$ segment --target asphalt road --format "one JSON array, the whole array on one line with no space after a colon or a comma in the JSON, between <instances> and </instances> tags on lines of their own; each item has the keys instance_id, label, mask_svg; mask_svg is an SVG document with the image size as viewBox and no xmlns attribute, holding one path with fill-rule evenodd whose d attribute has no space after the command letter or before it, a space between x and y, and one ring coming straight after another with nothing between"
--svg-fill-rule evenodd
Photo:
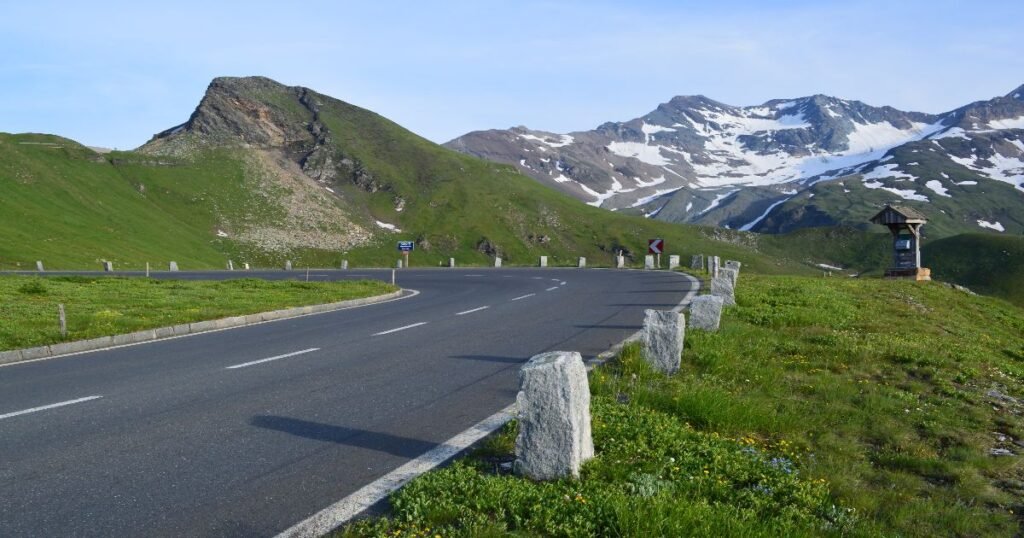
<instances>
[{"instance_id":1,"label":"asphalt road","mask_svg":"<svg viewBox=\"0 0 1024 538\"><path fill-rule=\"evenodd\" d=\"M680 302L693 284L682 275L666 272L554 269L412 269L398 272L398 284L420 294L388 303L66 357L0 367L0 527L1 536L266 536L278 533L514 402L518 368L533 354L553 350L575 350L591 358L639 329L645 308L670 309ZM390 278L391 271L313 271L309 279ZM239 277L238 272L159 274L176 278ZM246 273L265 278L305 278L305 272Z\"/></svg>"}]
</instances>

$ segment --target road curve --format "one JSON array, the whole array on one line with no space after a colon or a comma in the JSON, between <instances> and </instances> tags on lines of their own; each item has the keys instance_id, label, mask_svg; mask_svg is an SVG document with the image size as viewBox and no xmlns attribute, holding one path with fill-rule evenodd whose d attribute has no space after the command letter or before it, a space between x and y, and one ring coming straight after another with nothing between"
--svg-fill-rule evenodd
<instances>
[{"instance_id":1,"label":"road curve","mask_svg":"<svg viewBox=\"0 0 1024 538\"><path fill-rule=\"evenodd\" d=\"M394 302L0 368L0 534L6 537L51 535L270 536L285 529L514 402L518 367L534 354L551 350L575 350L591 358L640 328L643 308L674 308L693 285L684 275L662 272L556 269L399 270L398 284L420 295ZM391 271L313 271L309 279L390 278ZM220 272L163 274L175 278L224 278L244 275ZM306 278L305 272L245 273L262 278Z\"/></svg>"}]
</instances>

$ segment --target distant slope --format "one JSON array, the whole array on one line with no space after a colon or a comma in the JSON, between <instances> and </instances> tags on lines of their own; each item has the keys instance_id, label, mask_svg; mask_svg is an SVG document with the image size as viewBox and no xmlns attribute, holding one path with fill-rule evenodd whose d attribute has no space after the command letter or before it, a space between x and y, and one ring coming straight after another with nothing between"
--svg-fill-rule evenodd
<instances>
[{"instance_id":1,"label":"distant slope","mask_svg":"<svg viewBox=\"0 0 1024 538\"><path fill-rule=\"evenodd\" d=\"M1020 306L1024 306L1024 237L1004 237L987 234L965 234L933 241L924 246L922 255L933 269L935 278L962 284L977 292L1003 297Z\"/></svg>"},{"instance_id":2,"label":"distant slope","mask_svg":"<svg viewBox=\"0 0 1024 538\"><path fill-rule=\"evenodd\" d=\"M719 237L716 230L675 225L606 212L548 189L513 169L442 148L374 113L300 87L287 87L263 77L216 79L187 123L161 133L136 152L96 153L69 140L36 135L0 135L0 227L0 268L33 268L37 258L51 268L98 268L99 259L113 260L117 268L141 269L148 260L157 268L174 259L184 268L223 267L227 260L275 267L288 258L297 266L335 266L345 257L354 265L393 265L398 238L417 241L412 263L433 266L454 256L460 264L489 264L498 254L511 264L533 265L539 255L549 255L553 264L575 264L578 256L586 256L590 265L611 265L615 253L624 250L632 263L642 263L648 238L666 238L669 254L711 253L744 261L749 269L775 273L805 270L799 263L781 262L758 252L752 234Z\"/></svg>"},{"instance_id":3,"label":"distant slope","mask_svg":"<svg viewBox=\"0 0 1024 538\"><path fill-rule=\"evenodd\" d=\"M677 96L644 116L629 121L605 123L593 130L562 134L533 131L524 127L468 133L449 142L445 146L470 154L513 165L536 180L589 203L611 210L625 210L666 221L696 223L771 233L839 223L867 227L863 217L891 201L913 205L938 220L930 231L935 237L988 230L1013 234L1024 231L1024 86L1002 96L937 115L908 112L820 95L787 100L771 100L759 106L735 107L700 96ZM811 200L829 191L840 196Z\"/></svg>"}]
</instances>

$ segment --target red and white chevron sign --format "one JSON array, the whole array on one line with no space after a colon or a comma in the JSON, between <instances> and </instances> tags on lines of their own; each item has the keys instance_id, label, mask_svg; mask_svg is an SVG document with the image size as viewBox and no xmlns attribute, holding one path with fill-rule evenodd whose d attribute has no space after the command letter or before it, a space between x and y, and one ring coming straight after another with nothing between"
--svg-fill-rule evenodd
<instances>
[{"instance_id":1,"label":"red and white chevron sign","mask_svg":"<svg viewBox=\"0 0 1024 538\"><path fill-rule=\"evenodd\" d=\"M649 239L648 246L649 254L661 254L664 249L664 240L660 238L654 239Z\"/></svg>"}]
</instances>

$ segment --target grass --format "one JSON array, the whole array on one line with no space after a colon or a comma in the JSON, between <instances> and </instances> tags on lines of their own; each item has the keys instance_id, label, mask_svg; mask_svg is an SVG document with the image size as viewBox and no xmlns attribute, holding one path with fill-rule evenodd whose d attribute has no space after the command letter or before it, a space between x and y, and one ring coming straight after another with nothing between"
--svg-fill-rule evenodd
<instances>
[{"instance_id":1,"label":"grass","mask_svg":"<svg viewBox=\"0 0 1024 538\"><path fill-rule=\"evenodd\" d=\"M124 333L172 325L371 296L395 291L393 286L377 281L319 282L271 281L248 279L216 281L191 281L104 277L56 277L46 278L8 276L0 278L0 351ZM64 339L59 333L57 304L65 304L68 334Z\"/></svg>"},{"instance_id":2,"label":"grass","mask_svg":"<svg viewBox=\"0 0 1024 538\"><path fill-rule=\"evenodd\" d=\"M496 462L512 461L513 423L470 457L418 479L392 496L393 512L387 517L358 522L338 532L342 535L410 536L609 535L637 536L700 535L1012 536L1024 532L1024 469L1019 442L1024 436L1024 311L998 299L971 296L938 284L855 279L742 275L736 307L726 311L720 333L689 331L681 371L670 378L647 369L637 346L627 346L616 360L591 373L592 410L597 457L584 466L581 479L536 483L504 473ZM1015 456L991 456L992 449L1010 450Z\"/></svg>"},{"instance_id":3,"label":"grass","mask_svg":"<svg viewBox=\"0 0 1024 538\"><path fill-rule=\"evenodd\" d=\"M962 284L979 293L990 294L1002 297L1024 308L1024 237L977 233L961 235L938 240L925 245L922 254L927 266L932 267L935 277Z\"/></svg>"}]
</instances>

